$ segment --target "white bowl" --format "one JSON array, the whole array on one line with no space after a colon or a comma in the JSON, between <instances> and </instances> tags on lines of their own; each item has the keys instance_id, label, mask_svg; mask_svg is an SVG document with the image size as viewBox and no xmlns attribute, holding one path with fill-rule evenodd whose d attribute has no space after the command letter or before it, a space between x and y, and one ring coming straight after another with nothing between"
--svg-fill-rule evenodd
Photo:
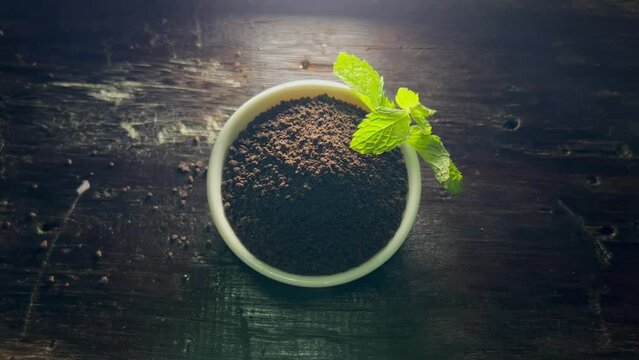
<instances>
[{"instance_id":1,"label":"white bowl","mask_svg":"<svg viewBox=\"0 0 639 360\"><path fill-rule=\"evenodd\" d=\"M329 287L349 282L365 276L386 262L398 249L408 235L415 221L420 201L421 191L421 178L418 158L414 150L405 145L401 148L406 164L408 176L408 185L407 202L401 223L395 234L386 246L370 259L358 266L344 272L328 275L311 276L294 274L280 270L262 261L252 254L242 243L233 230L224 212L222 192L223 170L226 160L228 149L237 138L242 130L261 113L277 105L283 101L316 96L324 94L355 105L367 111L367 108L346 85L334 82L319 80L303 80L289 82L267 89L245 102L226 122L214 145L209 163L207 179L207 188L208 200L213 219L218 231L231 250L245 263L258 272L272 279L292 285L306 287Z\"/></svg>"}]
</instances>

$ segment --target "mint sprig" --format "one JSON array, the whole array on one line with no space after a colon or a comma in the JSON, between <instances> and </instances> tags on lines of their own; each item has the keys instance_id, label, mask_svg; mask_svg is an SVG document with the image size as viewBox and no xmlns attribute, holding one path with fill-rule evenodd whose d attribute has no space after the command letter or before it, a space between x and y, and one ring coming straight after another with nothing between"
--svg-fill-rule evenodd
<instances>
[{"instance_id":1,"label":"mint sprig","mask_svg":"<svg viewBox=\"0 0 639 360\"><path fill-rule=\"evenodd\" d=\"M445 148L440 137L431 133L432 128L427 118L435 114L435 110L427 108L420 103L418 93L403 87L398 89L394 99L400 109L395 107L394 103L385 96L383 79L366 61L362 60L351 54L340 53L333 67L333 73L352 89L361 101L369 108L370 112L359 125L351 140L350 147L363 154L381 154L406 143L413 147L433 170L436 178L448 191L454 194L461 192L462 182L462 175L452 161L448 152Z\"/></svg>"},{"instance_id":2,"label":"mint sprig","mask_svg":"<svg viewBox=\"0 0 639 360\"><path fill-rule=\"evenodd\" d=\"M361 101L370 109L374 109L380 106L394 108L394 104L385 96L383 86L384 84L383 79L367 62L356 57L356 56L344 53L340 53L333 67L333 72L347 85L353 90Z\"/></svg>"}]
</instances>

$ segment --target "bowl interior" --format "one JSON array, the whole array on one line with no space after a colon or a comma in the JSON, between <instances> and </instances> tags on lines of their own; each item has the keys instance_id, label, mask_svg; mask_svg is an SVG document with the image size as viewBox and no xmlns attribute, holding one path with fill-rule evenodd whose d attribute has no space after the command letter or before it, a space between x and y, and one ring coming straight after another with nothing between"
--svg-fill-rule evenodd
<instances>
[{"instance_id":1,"label":"bowl interior","mask_svg":"<svg viewBox=\"0 0 639 360\"><path fill-rule=\"evenodd\" d=\"M401 148L405 160L408 173L408 184L407 203L400 226L394 236L384 248L374 256L359 266L338 274L311 276L288 273L263 262L248 251L234 232L224 213L222 191L223 170L229 148L241 133L255 117L283 101L326 94L337 99L357 105L363 109L367 109L348 87L340 83L318 80L305 80L285 83L266 90L247 101L230 117L217 139L210 158L207 179L207 191L209 205L214 222L221 236L233 252L250 267L269 278L292 285L308 287L324 287L337 285L352 281L365 275L379 267L393 255L404 241L411 229L416 217L421 195L421 182L419 164L415 151L407 146Z\"/></svg>"}]
</instances>

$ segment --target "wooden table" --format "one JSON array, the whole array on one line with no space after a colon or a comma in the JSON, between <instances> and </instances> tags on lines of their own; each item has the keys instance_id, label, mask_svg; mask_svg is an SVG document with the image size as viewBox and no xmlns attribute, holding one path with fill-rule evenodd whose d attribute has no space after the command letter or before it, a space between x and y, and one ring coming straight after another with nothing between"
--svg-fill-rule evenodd
<instances>
[{"instance_id":1,"label":"wooden table","mask_svg":"<svg viewBox=\"0 0 639 360\"><path fill-rule=\"evenodd\" d=\"M0 353L2 359L586 359L639 359L639 31L639 5L621 1L350 1L289 1L147 2L132 0L111 2L61 1L4 1L0 7ZM435 182L429 169L423 168L423 195L418 221L403 248L381 269L354 283L330 289L302 289L275 283L249 269L230 252L212 226L207 205L204 174L178 172L179 163L206 163L217 134L230 114L253 94L284 81L315 78L335 80L330 67L339 51L352 52L368 60L384 75L390 92L403 85L419 91L426 104L440 111L434 124L465 175L465 194L451 198ZM81 195L75 191L86 179L91 187Z\"/></svg>"}]
</instances>

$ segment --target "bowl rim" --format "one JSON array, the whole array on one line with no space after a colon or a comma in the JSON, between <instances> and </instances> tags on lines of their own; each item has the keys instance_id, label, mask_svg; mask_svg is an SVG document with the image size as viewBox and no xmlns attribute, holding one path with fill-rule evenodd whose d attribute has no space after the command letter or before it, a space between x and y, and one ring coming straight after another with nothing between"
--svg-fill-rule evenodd
<instances>
[{"instance_id":1,"label":"bowl rim","mask_svg":"<svg viewBox=\"0 0 639 360\"><path fill-rule=\"evenodd\" d=\"M300 275L287 272L270 265L260 260L247 249L235 233L225 215L222 194L223 169L226 162L228 149L238 137L240 132L262 112L284 101L325 94L360 107L366 110L368 109L346 85L332 81L320 80L301 80L283 83L267 89L252 97L243 104L230 116L217 137L210 156L206 181L208 203L214 223L223 240L236 256L255 271L271 279L291 285L303 287L326 287L340 285L363 277L381 266L398 250L408 235L416 219L421 197L421 177L419 161L415 151L405 144L401 147L407 170L408 183L407 200L400 225L386 246L372 257L358 266L340 273L325 275Z\"/></svg>"}]
</instances>

